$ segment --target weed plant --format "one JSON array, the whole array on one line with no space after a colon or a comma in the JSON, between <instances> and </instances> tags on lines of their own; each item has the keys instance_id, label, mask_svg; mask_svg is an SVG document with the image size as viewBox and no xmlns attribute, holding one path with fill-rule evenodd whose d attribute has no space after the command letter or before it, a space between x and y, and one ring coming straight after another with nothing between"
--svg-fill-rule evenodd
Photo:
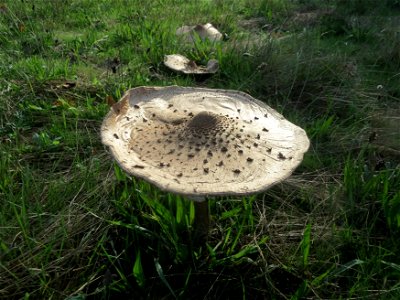
<instances>
[{"instance_id":1,"label":"weed plant","mask_svg":"<svg viewBox=\"0 0 400 300\"><path fill-rule=\"evenodd\" d=\"M399 1L319 1L246 0L228 1L107 1L10 1L0 3L0 299L306 299L398 299L400 295L400 132L399 123L400 75ZM194 205L184 198L161 191L145 182L127 176L113 161L100 142L99 127L109 108L127 89L142 85L180 85L242 90L267 103L307 131L312 144L302 164L290 178L262 194L242 198L220 197L209 202L212 219L209 240L203 248L193 243ZM201 64L213 58L220 62L220 72L203 80L170 72L162 63L165 54L180 53ZM227 38L219 43L197 40L195 44L185 44L174 34L178 26L212 22Z\"/></svg>"}]
</instances>

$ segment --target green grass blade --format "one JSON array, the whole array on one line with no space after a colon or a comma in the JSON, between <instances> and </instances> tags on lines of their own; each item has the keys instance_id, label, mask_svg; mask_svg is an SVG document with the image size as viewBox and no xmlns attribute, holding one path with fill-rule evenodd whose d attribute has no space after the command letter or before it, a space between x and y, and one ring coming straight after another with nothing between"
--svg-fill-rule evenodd
<instances>
[{"instance_id":1,"label":"green grass blade","mask_svg":"<svg viewBox=\"0 0 400 300\"><path fill-rule=\"evenodd\" d=\"M174 298L178 298L177 297L170 285L166 279L164 275L164 273L162 267L157 259L154 259L154 262L157 273L159 276L161 280L164 284L169 290L173 296Z\"/></svg>"},{"instance_id":2,"label":"green grass blade","mask_svg":"<svg viewBox=\"0 0 400 300\"><path fill-rule=\"evenodd\" d=\"M389 266L395 270L400 272L400 265L392 262L383 261L382 259L382 263Z\"/></svg>"},{"instance_id":3,"label":"green grass blade","mask_svg":"<svg viewBox=\"0 0 400 300\"><path fill-rule=\"evenodd\" d=\"M308 260L310 251L311 243L311 224L308 224L304 232L303 237L301 244L302 255L303 261L303 266L305 269L308 265Z\"/></svg>"},{"instance_id":4,"label":"green grass blade","mask_svg":"<svg viewBox=\"0 0 400 300\"><path fill-rule=\"evenodd\" d=\"M304 295L305 297L308 291L308 283L306 280L302 282L299 287L296 291L292 296L290 299L293 300L297 300L304 299Z\"/></svg>"},{"instance_id":5,"label":"green grass blade","mask_svg":"<svg viewBox=\"0 0 400 300\"><path fill-rule=\"evenodd\" d=\"M133 274L139 286L142 287L145 285L145 278L142 265L141 258L141 254L140 249L137 253L135 261L133 268Z\"/></svg>"},{"instance_id":6,"label":"green grass blade","mask_svg":"<svg viewBox=\"0 0 400 300\"><path fill-rule=\"evenodd\" d=\"M361 265L365 263L365 261L358 259L354 259L343 265L342 265L329 274L328 278L331 278L337 276L346 271L358 265Z\"/></svg>"},{"instance_id":7,"label":"green grass blade","mask_svg":"<svg viewBox=\"0 0 400 300\"><path fill-rule=\"evenodd\" d=\"M183 204L182 202L183 200L179 198L176 198L176 223L179 224L181 223L183 218L184 212Z\"/></svg>"}]
</instances>

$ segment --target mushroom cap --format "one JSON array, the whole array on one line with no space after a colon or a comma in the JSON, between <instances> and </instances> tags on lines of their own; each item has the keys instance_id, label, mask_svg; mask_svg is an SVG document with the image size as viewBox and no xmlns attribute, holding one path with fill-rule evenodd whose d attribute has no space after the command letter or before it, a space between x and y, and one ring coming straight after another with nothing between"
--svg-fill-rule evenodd
<instances>
[{"instance_id":1,"label":"mushroom cap","mask_svg":"<svg viewBox=\"0 0 400 300\"><path fill-rule=\"evenodd\" d=\"M142 178L167 191L193 197L201 197L221 195L244 195L262 191L288 177L300 163L309 146L309 141L304 130L286 120L283 116L265 104L242 92L226 90L171 86L165 87L139 87L128 90L119 102L115 103L105 118L101 128L102 142L109 147L114 158L126 172L136 177Z\"/></svg>"},{"instance_id":2,"label":"mushroom cap","mask_svg":"<svg viewBox=\"0 0 400 300\"><path fill-rule=\"evenodd\" d=\"M184 73L185 74L193 74L197 75L212 74L217 72L219 67L218 61L214 59L209 60L206 67L202 66L198 66L195 62L190 60L184 56L179 54L172 54L170 55L165 55L164 60L164 64L169 68L175 71Z\"/></svg>"}]
</instances>

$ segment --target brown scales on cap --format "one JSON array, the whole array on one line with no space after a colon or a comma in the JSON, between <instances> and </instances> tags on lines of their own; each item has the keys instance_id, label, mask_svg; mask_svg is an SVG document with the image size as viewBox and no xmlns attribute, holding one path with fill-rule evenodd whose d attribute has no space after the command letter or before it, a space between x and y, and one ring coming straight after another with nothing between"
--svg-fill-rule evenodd
<instances>
[{"instance_id":1,"label":"brown scales on cap","mask_svg":"<svg viewBox=\"0 0 400 300\"><path fill-rule=\"evenodd\" d=\"M300 162L309 142L303 130L287 121L274 110L243 93L232 91L177 87L147 88L143 87L130 90L118 104L120 112L111 111L103 123L102 130L102 142L108 145L120 165L131 174L146 179L163 189L182 194L193 195L193 190L199 195L246 194L265 189L269 186L287 177ZM120 118L122 110L125 117Z\"/></svg>"}]
</instances>

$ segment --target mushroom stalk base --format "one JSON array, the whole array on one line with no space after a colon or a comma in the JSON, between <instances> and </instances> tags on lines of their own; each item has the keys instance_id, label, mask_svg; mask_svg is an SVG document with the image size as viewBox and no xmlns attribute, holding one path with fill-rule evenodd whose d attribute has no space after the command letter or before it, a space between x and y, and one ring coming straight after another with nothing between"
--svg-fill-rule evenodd
<instances>
[{"instance_id":1,"label":"mushroom stalk base","mask_svg":"<svg viewBox=\"0 0 400 300\"><path fill-rule=\"evenodd\" d=\"M207 241L208 234L209 230L209 216L208 201L207 199L205 200L200 202L196 201L194 203L195 208L194 233L194 239L195 243L202 244Z\"/></svg>"}]
</instances>

